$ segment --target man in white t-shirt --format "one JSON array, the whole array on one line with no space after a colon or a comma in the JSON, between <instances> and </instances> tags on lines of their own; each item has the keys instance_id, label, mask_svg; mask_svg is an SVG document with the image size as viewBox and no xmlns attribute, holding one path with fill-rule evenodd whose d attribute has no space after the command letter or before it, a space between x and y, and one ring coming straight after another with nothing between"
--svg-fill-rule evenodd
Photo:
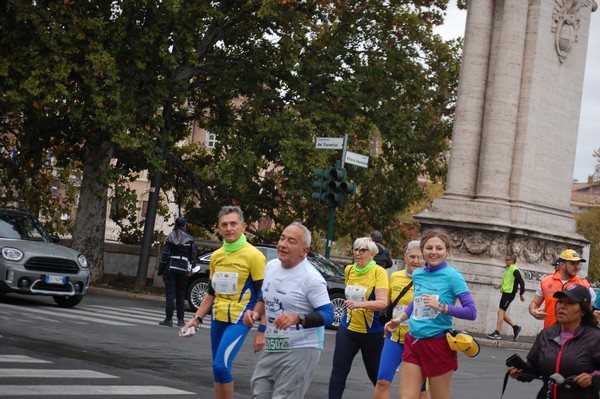
<instances>
[{"instance_id":1,"label":"man in white t-shirt","mask_svg":"<svg viewBox=\"0 0 600 399\"><path fill-rule=\"evenodd\" d=\"M256 320L261 320L255 339L255 351L265 349L260 356L251 380L253 399L271 398L303 398L308 389L321 354L324 338L324 326L333 323L333 308L330 302L325 279L306 258L311 242L311 235L309 230L297 221L284 228L277 245L278 258L267 263L261 293L253 311L247 311L243 322L248 326L252 326Z\"/></svg>"}]
</instances>

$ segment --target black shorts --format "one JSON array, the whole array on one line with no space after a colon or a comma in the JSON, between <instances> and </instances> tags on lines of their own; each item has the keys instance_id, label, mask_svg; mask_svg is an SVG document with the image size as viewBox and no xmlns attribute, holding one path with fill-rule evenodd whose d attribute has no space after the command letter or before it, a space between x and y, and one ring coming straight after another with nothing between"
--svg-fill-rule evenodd
<instances>
[{"instance_id":1,"label":"black shorts","mask_svg":"<svg viewBox=\"0 0 600 399\"><path fill-rule=\"evenodd\" d=\"M502 293L502 295L500 301L499 308L505 311L507 310L511 302L515 299L516 293Z\"/></svg>"}]
</instances>

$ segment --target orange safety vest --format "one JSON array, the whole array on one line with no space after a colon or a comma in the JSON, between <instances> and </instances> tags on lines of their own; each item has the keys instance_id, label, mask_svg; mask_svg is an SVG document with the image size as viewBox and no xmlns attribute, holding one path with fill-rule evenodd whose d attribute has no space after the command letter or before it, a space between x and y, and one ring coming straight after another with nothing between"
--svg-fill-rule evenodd
<instances>
[{"instance_id":1,"label":"orange safety vest","mask_svg":"<svg viewBox=\"0 0 600 399\"><path fill-rule=\"evenodd\" d=\"M558 291L563 291L568 286L574 284L582 285L589 289L590 284L585 280L577 276L572 278L563 284L560 277L560 271L558 271L553 274L543 278L540 283L545 305L544 310L548 315L544 320L544 328L545 328L557 322L556 313L556 306L558 299L553 297L553 294Z\"/></svg>"}]
</instances>

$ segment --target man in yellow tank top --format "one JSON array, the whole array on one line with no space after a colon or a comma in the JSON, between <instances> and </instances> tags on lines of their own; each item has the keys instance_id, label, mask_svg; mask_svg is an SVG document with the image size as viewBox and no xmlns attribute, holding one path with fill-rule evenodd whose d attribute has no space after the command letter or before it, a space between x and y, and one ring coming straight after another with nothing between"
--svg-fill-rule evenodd
<instances>
[{"instance_id":1,"label":"man in yellow tank top","mask_svg":"<svg viewBox=\"0 0 600 399\"><path fill-rule=\"evenodd\" d=\"M500 333L503 321L513 328L513 340L516 341L520 335L521 327L515 324L512 320L506 313L509 306L516 296L517 291L519 291L521 302L525 301L524 293L525 289L524 281L516 264L517 259L515 255L508 255L505 259L506 267L502 277L501 284L495 286L495 288L500 290L501 294L497 318L496 329L493 333L488 334L488 338L498 340L502 338Z\"/></svg>"}]
</instances>

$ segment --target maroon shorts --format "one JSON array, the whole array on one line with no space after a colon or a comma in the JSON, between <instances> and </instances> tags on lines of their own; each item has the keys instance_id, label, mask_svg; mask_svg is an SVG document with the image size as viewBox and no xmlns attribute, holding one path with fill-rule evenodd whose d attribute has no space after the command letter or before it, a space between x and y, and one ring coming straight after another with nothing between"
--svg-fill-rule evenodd
<instances>
[{"instance_id":1,"label":"maroon shorts","mask_svg":"<svg viewBox=\"0 0 600 399\"><path fill-rule=\"evenodd\" d=\"M416 339L408 333L405 335L404 350L402 358L403 362L408 362L421 366L423 377L436 377L457 369L458 365L457 358L457 352L450 349L449 345L445 336L432 338Z\"/></svg>"}]
</instances>

